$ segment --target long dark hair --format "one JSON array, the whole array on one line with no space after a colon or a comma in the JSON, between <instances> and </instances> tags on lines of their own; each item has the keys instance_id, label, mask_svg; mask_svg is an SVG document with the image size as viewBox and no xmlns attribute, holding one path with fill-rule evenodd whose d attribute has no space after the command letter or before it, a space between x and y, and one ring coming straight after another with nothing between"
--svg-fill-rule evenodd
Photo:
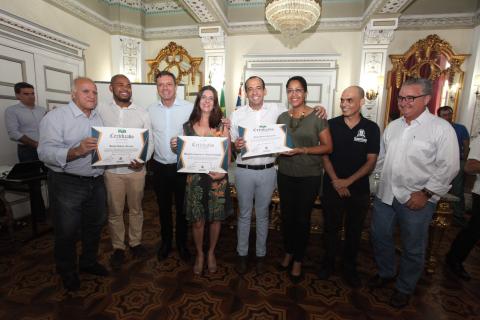
<instances>
[{"instance_id":1,"label":"long dark hair","mask_svg":"<svg viewBox=\"0 0 480 320\"><path fill-rule=\"evenodd\" d=\"M189 125L193 127L194 124L200 121L201 117L200 101L202 96L204 92L209 90L213 93L214 99L214 105L209 117L209 128L216 128L221 121L223 114L220 108L218 100L218 94L215 88L209 85L208 85L201 88L197 95L192 112L190 116L188 121Z\"/></svg>"}]
</instances>

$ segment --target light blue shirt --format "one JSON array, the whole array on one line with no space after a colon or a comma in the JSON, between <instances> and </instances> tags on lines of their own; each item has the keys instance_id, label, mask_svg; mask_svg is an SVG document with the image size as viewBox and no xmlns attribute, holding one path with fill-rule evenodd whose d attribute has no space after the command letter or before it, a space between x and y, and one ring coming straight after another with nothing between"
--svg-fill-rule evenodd
<instances>
[{"instance_id":1,"label":"light blue shirt","mask_svg":"<svg viewBox=\"0 0 480 320\"><path fill-rule=\"evenodd\" d=\"M103 126L103 121L95 109L91 113L88 118L77 106L74 102L70 102L67 106L57 108L47 113L40 124L40 134L38 150L39 159L44 162L47 167L54 171L67 173L84 176L95 176L102 175L104 170L102 167L91 167L92 153L86 155L69 162L67 162L67 154L69 149L77 147L84 138L91 137L91 130L92 126Z\"/></svg>"},{"instance_id":2,"label":"light blue shirt","mask_svg":"<svg viewBox=\"0 0 480 320\"><path fill-rule=\"evenodd\" d=\"M40 122L46 113L45 107L35 106L31 108L21 103L8 107L5 111L5 123L7 130L7 132L11 140L17 141L24 135L37 142L39 138L39 126Z\"/></svg>"},{"instance_id":3,"label":"light blue shirt","mask_svg":"<svg viewBox=\"0 0 480 320\"><path fill-rule=\"evenodd\" d=\"M176 98L174 104L169 107L164 106L160 100L156 103L151 105L148 109L150 116L153 134L154 148L154 160L164 164L171 164L177 162L177 157L175 153L173 153L170 147L170 142L171 138L176 137L183 134L183 124L187 122L193 109L193 105L191 102Z\"/></svg>"}]
</instances>

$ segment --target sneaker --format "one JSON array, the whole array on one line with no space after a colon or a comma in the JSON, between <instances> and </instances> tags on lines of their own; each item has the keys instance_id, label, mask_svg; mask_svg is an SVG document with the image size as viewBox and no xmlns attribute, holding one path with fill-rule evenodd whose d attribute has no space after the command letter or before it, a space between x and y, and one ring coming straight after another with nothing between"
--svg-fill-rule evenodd
<instances>
[{"instance_id":1,"label":"sneaker","mask_svg":"<svg viewBox=\"0 0 480 320\"><path fill-rule=\"evenodd\" d=\"M391 297L390 301L390 305L395 308L399 309L403 308L408 305L410 297L410 295L408 294L403 293L395 289L395 290Z\"/></svg>"},{"instance_id":2,"label":"sneaker","mask_svg":"<svg viewBox=\"0 0 480 320\"><path fill-rule=\"evenodd\" d=\"M119 249L115 249L113 253L110 258L110 262L111 268L115 271L119 271L124 261L125 255L124 250Z\"/></svg>"},{"instance_id":3,"label":"sneaker","mask_svg":"<svg viewBox=\"0 0 480 320\"><path fill-rule=\"evenodd\" d=\"M148 250L141 244L138 245L130 248L130 249L132 253L133 257L138 258L145 258L148 254Z\"/></svg>"}]
</instances>

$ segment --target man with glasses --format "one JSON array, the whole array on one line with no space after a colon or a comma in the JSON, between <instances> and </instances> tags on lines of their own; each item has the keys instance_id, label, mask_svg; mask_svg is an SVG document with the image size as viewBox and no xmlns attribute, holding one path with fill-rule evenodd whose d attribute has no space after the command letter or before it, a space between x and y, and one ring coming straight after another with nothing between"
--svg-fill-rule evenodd
<instances>
[{"instance_id":1,"label":"man with glasses","mask_svg":"<svg viewBox=\"0 0 480 320\"><path fill-rule=\"evenodd\" d=\"M402 117L390 123L382 135L380 152L375 171L381 172L377 196L374 202L371 229L371 234L375 260L378 268L378 273L369 282L369 286L375 288L382 287L394 280L396 274L395 290L390 299L390 305L397 308L402 308L406 306L424 269L425 253L428 237L428 230L437 202L450 188L450 183L459 170L459 152L455 132L450 124L431 114L427 107L431 99L432 87L430 80L420 78L406 80L401 87L398 97L398 104ZM398 275L396 269L394 232L397 222L400 229L402 248Z\"/></svg>"},{"instance_id":2,"label":"man with glasses","mask_svg":"<svg viewBox=\"0 0 480 320\"><path fill-rule=\"evenodd\" d=\"M146 172L144 163L134 160L128 165L107 166L104 174L109 212L108 223L114 251L110 259L111 268L115 271L119 271L125 259L125 234L124 211L125 199L127 200L128 210L128 241L132 255L136 258L144 258L147 254L147 249L141 244L143 221L142 200L143 198ZM113 99L109 104L100 104L97 109L106 127L140 128L149 129L147 160L151 157L153 150L153 143L151 137L151 127L149 115L145 108L132 104L132 90L130 81L125 75L117 74L112 77L109 88L112 93Z\"/></svg>"},{"instance_id":3,"label":"man with glasses","mask_svg":"<svg viewBox=\"0 0 480 320\"><path fill-rule=\"evenodd\" d=\"M323 180L323 192L322 201L324 221L324 244L325 252L319 277L324 280L328 279L334 270L339 228L342 224L343 213L345 213L345 242L343 250L343 257L342 276L348 285L354 288L362 286L357 271L357 257L360 243L364 220L370 204L369 175L375 166L380 147L380 130L376 123L365 118L361 114L361 109L364 104L364 89L358 86L351 86L343 91L340 101L342 115L328 121L333 143L333 152L328 155L323 155L323 159L325 172Z\"/></svg>"},{"instance_id":4,"label":"man with glasses","mask_svg":"<svg viewBox=\"0 0 480 320\"><path fill-rule=\"evenodd\" d=\"M467 223L464 214L465 210L464 187L464 170L465 162L468 156L469 152L470 137L467 128L461 124L453 122L453 109L448 106L442 106L437 111L437 115L450 123L455 130L458 142L460 155L460 169L457 175L452 182L452 186L451 193L459 198L460 201L453 203L454 217L454 223L461 227L465 227Z\"/></svg>"}]
</instances>

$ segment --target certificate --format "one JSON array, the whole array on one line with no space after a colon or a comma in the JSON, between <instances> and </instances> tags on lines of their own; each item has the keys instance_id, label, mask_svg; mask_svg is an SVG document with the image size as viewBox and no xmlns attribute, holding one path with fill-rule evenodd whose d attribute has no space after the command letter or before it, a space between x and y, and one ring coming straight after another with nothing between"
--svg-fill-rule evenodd
<instances>
[{"instance_id":1,"label":"certificate","mask_svg":"<svg viewBox=\"0 0 480 320\"><path fill-rule=\"evenodd\" d=\"M241 151L242 158L285 152L291 150L293 144L291 137L288 133L286 125L282 124L264 124L256 127L247 128L239 127L239 134L245 141L245 146Z\"/></svg>"},{"instance_id":2,"label":"certificate","mask_svg":"<svg viewBox=\"0 0 480 320\"><path fill-rule=\"evenodd\" d=\"M148 144L148 129L138 128L101 127L92 127L92 136L98 139L97 148L92 157L92 166L116 165L129 164L134 160L141 162L145 162L146 160Z\"/></svg>"},{"instance_id":3,"label":"certificate","mask_svg":"<svg viewBox=\"0 0 480 320\"><path fill-rule=\"evenodd\" d=\"M177 172L194 173L204 173L215 172L226 173L228 168L228 155L229 145L227 137L211 137L189 136L179 136L177 140Z\"/></svg>"}]
</instances>

